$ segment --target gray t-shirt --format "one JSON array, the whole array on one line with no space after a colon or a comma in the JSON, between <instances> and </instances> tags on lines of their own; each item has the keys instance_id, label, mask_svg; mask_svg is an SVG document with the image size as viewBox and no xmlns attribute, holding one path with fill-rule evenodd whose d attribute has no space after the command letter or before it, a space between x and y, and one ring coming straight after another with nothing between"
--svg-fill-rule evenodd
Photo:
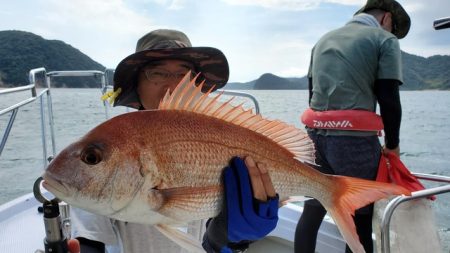
<instances>
[{"instance_id":1,"label":"gray t-shirt","mask_svg":"<svg viewBox=\"0 0 450 253\"><path fill-rule=\"evenodd\" d=\"M154 253L158 252L179 253L186 253L187 251L183 249L158 231L154 226L134 223L129 223L108 218L109 217L94 214L75 207L71 207L72 238L83 237L90 240L99 241L105 244L107 253ZM204 225L202 221L191 222L186 229L191 235L200 240L204 232Z\"/></svg>"},{"instance_id":2,"label":"gray t-shirt","mask_svg":"<svg viewBox=\"0 0 450 253\"><path fill-rule=\"evenodd\" d=\"M319 111L355 109L375 112L377 103L374 91L375 79L394 79L403 82L401 67L401 53L398 40L394 35L380 28L373 27L358 23L349 23L343 27L330 32L324 35L313 48L308 77L313 79L313 94L310 105L312 109ZM325 130L320 132L330 135L372 135L377 133L373 132Z\"/></svg>"}]
</instances>

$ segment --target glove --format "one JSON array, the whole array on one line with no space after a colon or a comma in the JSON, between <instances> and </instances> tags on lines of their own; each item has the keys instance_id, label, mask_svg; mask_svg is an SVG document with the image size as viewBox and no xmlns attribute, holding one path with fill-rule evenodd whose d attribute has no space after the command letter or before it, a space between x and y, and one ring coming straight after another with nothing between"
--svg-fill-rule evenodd
<instances>
[{"instance_id":1,"label":"glove","mask_svg":"<svg viewBox=\"0 0 450 253\"><path fill-rule=\"evenodd\" d=\"M207 226L207 230L203 239L203 247L208 252L236 252L247 249L250 242L263 238L276 227L278 219L277 213L278 209L278 196L269 199L266 203L253 198L253 193L251 188L251 184L247 167L242 159L236 157L232 159L230 166L226 167L223 172L224 190L225 194L223 207L218 216L208 221Z\"/></svg>"}]
</instances>

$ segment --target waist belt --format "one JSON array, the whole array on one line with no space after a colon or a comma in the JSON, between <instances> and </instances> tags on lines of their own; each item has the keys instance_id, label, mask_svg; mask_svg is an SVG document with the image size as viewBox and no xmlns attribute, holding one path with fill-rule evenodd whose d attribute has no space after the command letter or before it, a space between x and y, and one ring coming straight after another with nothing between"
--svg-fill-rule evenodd
<instances>
[{"instance_id":1,"label":"waist belt","mask_svg":"<svg viewBox=\"0 0 450 253\"><path fill-rule=\"evenodd\" d=\"M381 116L377 115L376 113L362 110L341 110L319 111L315 111L309 108L301 115L301 122L310 128L323 129L345 130L362 131L381 131L384 127Z\"/></svg>"}]
</instances>

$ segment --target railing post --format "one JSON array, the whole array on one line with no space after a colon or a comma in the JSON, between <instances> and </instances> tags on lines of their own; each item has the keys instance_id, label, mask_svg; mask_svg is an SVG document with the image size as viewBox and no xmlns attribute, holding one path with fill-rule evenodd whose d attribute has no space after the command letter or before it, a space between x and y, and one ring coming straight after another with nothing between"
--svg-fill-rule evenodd
<instances>
[{"instance_id":1,"label":"railing post","mask_svg":"<svg viewBox=\"0 0 450 253\"><path fill-rule=\"evenodd\" d=\"M13 110L11 115L10 118L10 119L3 135L2 140L0 144L0 157L5 146L14 122L16 116L18 111L18 108L17 108Z\"/></svg>"},{"instance_id":2,"label":"railing post","mask_svg":"<svg viewBox=\"0 0 450 253\"><path fill-rule=\"evenodd\" d=\"M108 85L106 80L107 76L107 70L106 68L105 73L102 77L101 84L101 92L103 96L107 91L108 87ZM104 100L103 103L105 111L105 116L107 121L110 118L109 113L109 108L108 101L106 100ZM109 77L108 75L108 79L109 81Z\"/></svg>"},{"instance_id":3,"label":"railing post","mask_svg":"<svg viewBox=\"0 0 450 253\"><path fill-rule=\"evenodd\" d=\"M390 253L390 222L393 214L398 205L404 202L416 199L423 198L431 196L450 192L450 184L442 186L421 190L419 191L412 192L411 196L399 196L391 200L386 207L382 217L381 226L381 253ZM446 182L450 183L450 177L438 176L435 175L432 177L436 179L432 181Z\"/></svg>"},{"instance_id":4,"label":"railing post","mask_svg":"<svg viewBox=\"0 0 450 253\"><path fill-rule=\"evenodd\" d=\"M52 156L54 157L56 154L56 144L54 126L53 108L52 105L52 98L50 88L51 87L50 82L50 78L46 76L45 80L47 88L47 103L48 111L49 123L50 131L52 146ZM48 161L47 156L45 159Z\"/></svg>"},{"instance_id":5,"label":"railing post","mask_svg":"<svg viewBox=\"0 0 450 253\"><path fill-rule=\"evenodd\" d=\"M45 119L44 104L43 100L43 96L40 96L40 107L41 125L41 133L43 149L43 162L44 168L46 168L48 164L47 155L47 149L46 134Z\"/></svg>"}]
</instances>

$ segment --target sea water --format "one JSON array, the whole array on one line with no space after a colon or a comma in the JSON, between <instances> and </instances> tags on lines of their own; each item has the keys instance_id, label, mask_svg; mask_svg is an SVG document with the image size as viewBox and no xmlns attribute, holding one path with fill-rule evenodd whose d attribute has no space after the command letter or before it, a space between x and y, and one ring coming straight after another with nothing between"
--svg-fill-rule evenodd
<instances>
[{"instance_id":1,"label":"sea water","mask_svg":"<svg viewBox=\"0 0 450 253\"><path fill-rule=\"evenodd\" d=\"M401 97L403 112L400 141L401 159L411 171L430 174L450 176L450 91L401 91ZM19 110L9 137L0 158L0 204L4 203L32 191L32 186L36 178L42 174L44 168L41 136L40 113L38 103L32 103ZM54 116L56 141L56 153L60 150L83 135L90 129L106 119L104 106L100 99L101 95L99 89L51 89ZM275 91L271 90L253 90L245 91L255 96L259 102L261 112L266 118L283 120L300 128L304 127L299 121L300 114L306 109L308 102L308 91L288 90ZM444 242L444 247L448 252L450 241L450 193L443 195L439 195L434 204L440 233ZM30 96L29 91L0 97L0 110L18 102L22 99ZM0 116L0 133L4 133L10 114ZM127 111L124 108L113 110L111 114L116 115ZM431 183L425 182L426 187L432 187L443 185L443 183ZM48 146L48 155L53 151ZM251 103L246 103L246 107L251 107ZM50 127L46 126L47 132Z\"/></svg>"}]
</instances>

